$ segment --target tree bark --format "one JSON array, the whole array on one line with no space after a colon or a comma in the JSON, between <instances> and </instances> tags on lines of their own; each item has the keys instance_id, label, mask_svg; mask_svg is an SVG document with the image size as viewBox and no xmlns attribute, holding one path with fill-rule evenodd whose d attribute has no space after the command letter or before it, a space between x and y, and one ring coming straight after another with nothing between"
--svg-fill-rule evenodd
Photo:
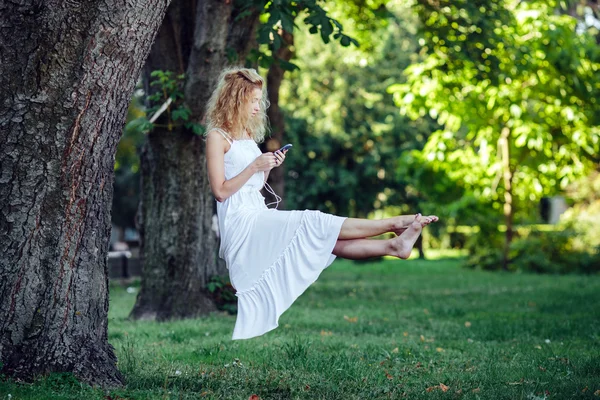
<instances>
[{"instance_id":1,"label":"tree bark","mask_svg":"<svg viewBox=\"0 0 600 400\"><path fill-rule=\"evenodd\" d=\"M510 165L510 145L509 141L510 135L510 129L505 126L502 130L499 142L499 146L501 151L503 174L503 179L505 188L504 197L505 198L503 210L506 225L505 240L503 251L503 262L502 266L504 270L508 270L508 266L510 261L509 256L510 247L513 237L513 225L514 213L512 189L513 172Z\"/></svg>"},{"instance_id":2,"label":"tree bark","mask_svg":"<svg viewBox=\"0 0 600 400\"><path fill-rule=\"evenodd\" d=\"M279 106L279 94L285 71L276 61L271 66L267 75L267 87L270 106L267 112L271 127L271 137L265 142L264 151L275 151L282 147L284 138L285 124L284 115ZM273 189L282 199L278 207L280 209L285 209L285 163L281 167L271 170L268 179L268 183ZM293 34L286 31L282 31L283 44L275 53L275 57L289 62L293 55L292 48L294 41ZM266 191L262 191L268 203L276 201L274 196Z\"/></svg>"},{"instance_id":3,"label":"tree bark","mask_svg":"<svg viewBox=\"0 0 600 400\"><path fill-rule=\"evenodd\" d=\"M169 1L134 0L117 4L105 1L71 2L22 1L0 2L0 100L0 329L0 351L3 374L19 379L30 380L41 374L53 372L71 372L84 382L107 387L121 385L124 379L117 369L114 351L107 339L108 286L107 255L110 230L114 157L135 83Z\"/></svg>"},{"instance_id":4,"label":"tree bark","mask_svg":"<svg viewBox=\"0 0 600 400\"><path fill-rule=\"evenodd\" d=\"M141 157L142 189L139 218L141 241L141 256L143 265L142 284L131 318L158 320L193 317L206 314L217 309L205 288L211 276L227 273L223 263L217 259L218 240L212 229L215 200L211 193L206 168L204 140L181 125L171 130L156 128L148 135ZM212 0L200 2L188 0L171 4L148 59L143 77L147 94L151 94L150 74L154 69L170 70L186 74L184 97L192 112L191 122L202 123L206 104L221 72L228 64L228 49L235 50L239 60L244 60L253 44L260 10L255 10L245 17L237 20L240 11L233 2Z\"/></svg>"}]
</instances>

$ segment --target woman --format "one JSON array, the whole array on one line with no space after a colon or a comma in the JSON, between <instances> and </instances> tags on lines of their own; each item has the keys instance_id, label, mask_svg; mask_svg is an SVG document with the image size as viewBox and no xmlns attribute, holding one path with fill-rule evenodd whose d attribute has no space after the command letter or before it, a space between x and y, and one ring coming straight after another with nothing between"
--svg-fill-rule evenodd
<instances>
[{"instance_id":1,"label":"woman","mask_svg":"<svg viewBox=\"0 0 600 400\"><path fill-rule=\"evenodd\" d=\"M358 259L387 255L408 258L423 226L438 220L437 216L402 216L380 220L346 218L315 211L282 211L268 208L260 191L265 184L270 170L284 163L286 151L262 153L256 143L263 141L265 135L267 102L263 79L254 69L234 68L223 72L208 104L207 115L206 153L208 174L212 192L216 199L221 242L219 256L225 259L238 300L238 315L232 339L245 339L261 335L277 327L279 317L337 256L350 259ZM399 236L388 240L371 240L366 238L386 232L394 232Z\"/></svg>"}]
</instances>

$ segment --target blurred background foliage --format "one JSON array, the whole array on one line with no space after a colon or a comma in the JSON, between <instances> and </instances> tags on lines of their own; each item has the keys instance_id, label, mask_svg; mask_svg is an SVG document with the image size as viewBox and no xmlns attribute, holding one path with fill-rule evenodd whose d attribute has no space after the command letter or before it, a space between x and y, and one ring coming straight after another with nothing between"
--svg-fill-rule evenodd
<instances>
[{"instance_id":1,"label":"blurred background foliage","mask_svg":"<svg viewBox=\"0 0 600 400\"><path fill-rule=\"evenodd\" d=\"M381 217L399 214L436 213L442 221L429 229L424 246L469 249L468 267L556 273L600 271L600 102L600 40L597 3L593 1L442 0L388 1L371 0L341 1L319 1L330 17L343 24L344 33L358 42L359 46L324 43L319 34L311 34L301 18L296 17L291 62L297 66L285 74L279 103L287 122L283 141L295 145L286 157L286 200L288 209L314 209L354 217ZM137 152L144 138L138 129L126 129L117 154L113 219L115 225L133 227L139 181ZM562 195L570 206L557 224L547 225L540 212L541 199ZM145 113L135 96L130 107L130 121Z\"/></svg>"}]
</instances>

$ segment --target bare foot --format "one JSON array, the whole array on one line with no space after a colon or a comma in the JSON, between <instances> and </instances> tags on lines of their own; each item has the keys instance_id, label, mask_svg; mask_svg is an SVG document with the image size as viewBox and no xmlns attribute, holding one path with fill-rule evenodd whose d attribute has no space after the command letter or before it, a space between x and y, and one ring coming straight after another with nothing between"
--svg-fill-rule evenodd
<instances>
[{"instance_id":1,"label":"bare foot","mask_svg":"<svg viewBox=\"0 0 600 400\"><path fill-rule=\"evenodd\" d=\"M390 230L398 236L402 234L412 223L412 221L407 225L404 219L403 222L403 216L396 217L397 221L392 228L394 229ZM421 216L421 226L423 227L431 223L436 222L440 219L434 215L429 216ZM419 215L421 214L416 214Z\"/></svg>"},{"instance_id":2,"label":"bare foot","mask_svg":"<svg viewBox=\"0 0 600 400\"><path fill-rule=\"evenodd\" d=\"M405 259L409 258L414 245L420 234L425 223L425 217L423 217L419 214L417 214L413 222L407 227L404 230L400 235L390 240L390 255Z\"/></svg>"}]
</instances>

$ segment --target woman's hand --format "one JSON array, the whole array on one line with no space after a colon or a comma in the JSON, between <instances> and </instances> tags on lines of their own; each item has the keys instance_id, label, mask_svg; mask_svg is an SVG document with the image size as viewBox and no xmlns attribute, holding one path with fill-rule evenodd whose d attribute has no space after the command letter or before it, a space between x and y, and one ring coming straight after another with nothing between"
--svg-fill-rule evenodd
<instances>
[{"instance_id":1,"label":"woman's hand","mask_svg":"<svg viewBox=\"0 0 600 400\"><path fill-rule=\"evenodd\" d=\"M269 171L276 166L277 160L274 154L270 152L264 153L260 156L255 159L254 164L256 171Z\"/></svg>"},{"instance_id":2,"label":"woman's hand","mask_svg":"<svg viewBox=\"0 0 600 400\"><path fill-rule=\"evenodd\" d=\"M277 167L281 165L285 159L285 153L287 150L284 152L280 152L278 151L274 153L272 152L263 153L263 154L255 159L254 164L257 171L269 171L275 167Z\"/></svg>"},{"instance_id":3,"label":"woman's hand","mask_svg":"<svg viewBox=\"0 0 600 400\"><path fill-rule=\"evenodd\" d=\"M285 159L285 152L286 154L288 150L284 150L283 152L279 151L277 151L273 153L276 158L276 167L280 166L284 161Z\"/></svg>"}]
</instances>

